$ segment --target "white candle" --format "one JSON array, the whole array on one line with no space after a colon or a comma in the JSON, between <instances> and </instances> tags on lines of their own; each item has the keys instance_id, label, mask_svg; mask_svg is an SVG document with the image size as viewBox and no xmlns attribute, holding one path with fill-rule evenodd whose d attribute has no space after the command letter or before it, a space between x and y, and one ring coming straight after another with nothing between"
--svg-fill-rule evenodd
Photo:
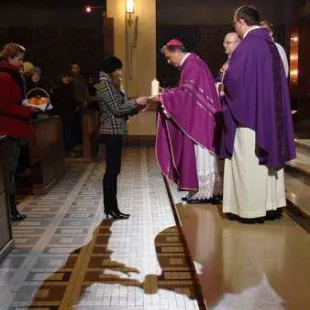
<instances>
[{"instance_id":1,"label":"white candle","mask_svg":"<svg viewBox=\"0 0 310 310\"><path fill-rule=\"evenodd\" d=\"M151 83L151 95L155 97L156 96L159 94L159 83L155 78Z\"/></svg>"}]
</instances>

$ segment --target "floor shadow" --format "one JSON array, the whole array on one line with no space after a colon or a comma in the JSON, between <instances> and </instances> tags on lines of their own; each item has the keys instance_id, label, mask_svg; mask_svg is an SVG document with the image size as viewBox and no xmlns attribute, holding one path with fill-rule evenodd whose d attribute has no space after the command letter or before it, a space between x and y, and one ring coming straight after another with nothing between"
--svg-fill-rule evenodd
<instances>
[{"instance_id":1,"label":"floor shadow","mask_svg":"<svg viewBox=\"0 0 310 310\"><path fill-rule=\"evenodd\" d=\"M134 274L140 274L139 268L125 265L124 263L111 259L113 252L108 248L109 240L112 234L111 228L114 221L105 219L95 229L91 240L85 245L71 252L62 267L48 276L37 290L34 295L29 309L37 309L43 307L50 310L59 309L70 309L77 305L82 301L87 301L87 306L91 307L94 297L87 290L90 286L104 284L118 285L129 287L137 287L141 289L142 294L155 295L161 290L173 291L174 293L184 295L193 300L197 300L200 309L205 309L204 303L199 294L199 286L194 268L191 267L190 260L187 253L178 227L170 227L160 232L154 240L158 262L162 270L161 274L148 274L144 276L142 281L135 279ZM94 290L100 290L99 286Z\"/></svg>"}]
</instances>

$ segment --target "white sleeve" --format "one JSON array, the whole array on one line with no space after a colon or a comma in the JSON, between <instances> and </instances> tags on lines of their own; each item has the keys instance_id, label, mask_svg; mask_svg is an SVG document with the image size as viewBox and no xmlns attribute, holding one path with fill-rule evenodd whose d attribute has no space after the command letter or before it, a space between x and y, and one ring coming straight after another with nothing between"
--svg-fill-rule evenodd
<instances>
[{"instance_id":1,"label":"white sleeve","mask_svg":"<svg viewBox=\"0 0 310 310\"><path fill-rule=\"evenodd\" d=\"M279 43L275 43L277 47L279 53L285 70L286 77L288 77L289 69L288 61L286 53L284 49Z\"/></svg>"}]
</instances>

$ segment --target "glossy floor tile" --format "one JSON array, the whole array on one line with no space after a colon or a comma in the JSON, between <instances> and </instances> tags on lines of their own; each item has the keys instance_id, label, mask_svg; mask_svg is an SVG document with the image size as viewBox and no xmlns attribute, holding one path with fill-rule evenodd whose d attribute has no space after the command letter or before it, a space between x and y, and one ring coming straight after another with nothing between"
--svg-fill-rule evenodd
<instances>
[{"instance_id":1,"label":"glossy floor tile","mask_svg":"<svg viewBox=\"0 0 310 310\"><path fill-rule=\"evenodd\" d=\"M16 244L14 250L0 266L0 309L65 309L105 309L109 310L136 309L182 309L205 309L194 267L191 263L179 229L176 225L164 183L155 161L154 150L150 148L129 148L124 151L123 162L123 172L119 180L119 204L122 210L132 214L129 220L112 221L103 218L102 195L101 183L104 171L104 163L86 164L82 162L71 163L65 176L47 195L39 197L30 196L23 200L19 206L28 217L25 221L14 224L13 231Z\"/></svg>"},{"instance_id":2,"label":"glossy floor tile","mask_svg":"<svg viewBox=\"0 0 310 310\"><path fill-rule=\"evenodd\" d=\"M171 190L187 244L196 268L204 297L209 309L222 310L251 310L255 309L268 310L286 309L291 310L305 310L310 309L310 296L309 292L310 274L310 235L286 215L280 220L252 225L243 224L225 219L221 213L220 206L206 205L193 205L182 204L180 199L183 194L177 191L175 186L170 183Z\"/></svg>"}]
</instances>

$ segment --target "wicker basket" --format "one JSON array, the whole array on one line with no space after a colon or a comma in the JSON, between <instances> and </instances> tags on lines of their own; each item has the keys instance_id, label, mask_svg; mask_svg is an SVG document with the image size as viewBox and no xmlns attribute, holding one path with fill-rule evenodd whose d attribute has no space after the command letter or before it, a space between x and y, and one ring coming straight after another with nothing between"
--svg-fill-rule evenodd
<instances>
[{"instance_id":1,"label":"wicker basket","mask_svg":"<svg viewBox=\"0 0 310 310\"><path fill-rule=\"evenodd\" d=\"M25 95L25 99L23 102L23 104L28 106L35 107L43 111L45 111L51 109L52 107L50 99L50 97L47 91L41 88L33 88ZM46 99L44 101L46 102L42 103L32 103L29 101L33 98L38 98L38 99L42 98ZM35 94L37 95L33 96L31 95Z\"/></svg>"}]
</instances>

